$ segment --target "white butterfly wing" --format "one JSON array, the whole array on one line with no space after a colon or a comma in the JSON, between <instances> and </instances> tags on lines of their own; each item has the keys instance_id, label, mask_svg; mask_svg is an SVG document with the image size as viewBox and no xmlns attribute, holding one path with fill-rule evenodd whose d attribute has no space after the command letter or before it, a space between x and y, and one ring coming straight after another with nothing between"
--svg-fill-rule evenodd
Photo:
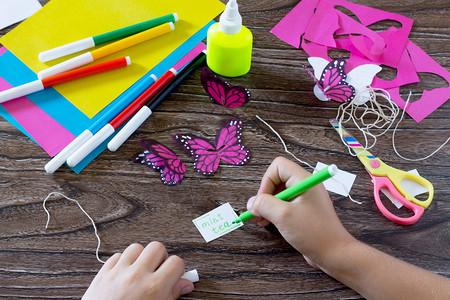
<instances>
[{"instance_id":1,"label":"white butterfly wing","mask_svg":"<svg viewBox=\"0 0 450 300\"><path fill-rule=\"evenodd\" d=\"M357 67L350 71L347 75L346 81L355 88L356 94L362 89L365 88L371 84L376 74L382 70L380 66L373 64L365 64ZM364 103L370 99L370 94L368 91L359 95L359 99L355 99L354 103L359 105Z\"/></svg>"},{"instance_id":2,"label":"white butterfly wing","mask_svg":"<svg viewBox=\"0 0 450 300\"><path fill-rule=\"evenodd\" d=\"M310 57L309 56L308 61L313 68L314 72L314 75L318 81L320 79L325 68L329 63L329 61L319 57ZM322 91L317 84L316 84L314 88L314 93L317 98L322 101L329 101L329 100Z\"/></svg>"}]
</instances>

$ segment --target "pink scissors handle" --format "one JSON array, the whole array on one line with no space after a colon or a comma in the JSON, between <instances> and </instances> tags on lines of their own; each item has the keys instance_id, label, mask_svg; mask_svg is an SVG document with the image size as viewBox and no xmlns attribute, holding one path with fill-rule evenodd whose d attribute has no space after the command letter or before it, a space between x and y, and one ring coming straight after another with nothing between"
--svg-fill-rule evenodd
<instances>
[{"instance_id":1,"label":"pink scissors handle","mask_svg":"<svg viewBox=\"0 0 450 300\"><path fill-rule=\"evenodd\" d=\"M374 176L369 173L371 175L374 186L374 193L375 201L382 214L392 221L399 224L404 225L409 225L413 224L418 221L424 212L424 208L420 206L414 204L406 199L394 186L390 180L386 177L382 177ZM414 213L414 215L410 217L403 218L395 215L390 212L383 204L380 198L379 192L383 188L388 189L397 200Z\"/></svg>"}]
</instances>

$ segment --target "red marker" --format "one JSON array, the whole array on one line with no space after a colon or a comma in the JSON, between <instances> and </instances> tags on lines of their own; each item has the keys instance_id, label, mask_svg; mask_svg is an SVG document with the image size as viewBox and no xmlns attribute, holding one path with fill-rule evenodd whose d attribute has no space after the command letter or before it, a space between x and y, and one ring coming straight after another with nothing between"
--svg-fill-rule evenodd
<instances>
[{"instance_id":1,"label":"red marker","mask_svg":"<svg viewBox=\"0 0 450 300\"><path fill-rule=\"evenodd\" d=\"M56 75L40 80L38 80L22 85L0 92L0 103L33 93L55 85L100 73L124 67L125 67L131 63L129 56L112 60L73 70Z\"/></svg>"},{"instance_id":2,"label":"red marker","mask_svg":"<svg viewBox=\"0 0 450 300\"><path fill-rule=\"evenodd\" d=\"M124 110L100 130L76 151L67 159L67 163L70 167L74 167L109 137L123 124L137 112L140 108L146 104L148 100L154 97L157 93L174 79L177 73L175 69L172 68L165 73L151 86L146 90L137 98Z\"/></svg>"}]
</instances>

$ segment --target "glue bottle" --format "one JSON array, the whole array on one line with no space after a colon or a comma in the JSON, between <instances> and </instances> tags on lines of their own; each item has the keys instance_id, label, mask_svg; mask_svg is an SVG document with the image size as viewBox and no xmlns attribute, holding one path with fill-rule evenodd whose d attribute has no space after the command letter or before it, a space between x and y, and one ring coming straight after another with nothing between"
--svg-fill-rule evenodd
<instances>
[{"instance_id":1,"label":"glue bottle","mask_svg":"<svg viewBox=\"0 0 450 300\"><path fill-rule=\"evenodd\" d=\"M211 25L207 33L207 65L212 71L220 75L228 77L235 77L245 75L250 70L253 38L249 29L242 25L242 19L239 13L236 0L229 0L224 11L220 17L219 22Z\"/></svg>"}]
</instances>

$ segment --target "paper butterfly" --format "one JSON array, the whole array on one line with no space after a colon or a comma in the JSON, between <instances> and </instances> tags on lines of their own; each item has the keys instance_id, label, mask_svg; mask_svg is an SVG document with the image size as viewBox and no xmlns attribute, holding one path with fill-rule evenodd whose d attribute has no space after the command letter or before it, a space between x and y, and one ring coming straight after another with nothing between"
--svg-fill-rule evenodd
<instances>
[{"instance_id":1,"label":"paper butterfly","mask_svg":"<svg viewBox=\"0 0 450 300\"><path fill-rule=\"evenodd\" d=\"M248 149L241 144L242 138L242 120L234 118L225 122L219 130L217 134L213 145L201 138L192 134L176 134L171 138L178 144L191 156L195 158L194 168L200 173L206 175L212 175L218 168L220 161L223 160L233 165L244 165L250 160L250 153Z\"/></svg>"},{"instance_id":2,"label":"paper butterfly","mask_svg":"<svg viewBox=\"0 0 450 300\"><path fill-rule=\"evenodd\" d=\"M143 164L156 171L160 171L160 178L162 183L166 185L177 185L181 183L183 179L185 171L185 165L170 149L153 139L142 139L137 144L146 149L134 155L130 160L139 163Z\"/></svg>"},{"instance_id":3,"label":"paper butterfly","mask_svg":"<svg viewBox=\"0 0 450 300\"><path fill-rule=\"evenodd\" d=\"M323 101L334 100L340 102L351 101L355 95L355 90L353 86L349 85L346 81L346 75L344 69L345 63L345 59L341 58L326 63L328 64L319 72L319 68L310 62L314 69L314 76L305 65L303 66L315 81L316 85L314 88L314 93L318 99Z\"/></svg>"},{"instance_id":4,"label":"paper butterfly","mask_svg":"<svg viewBox=\"0 0 450 300\"><path fill-rule=\"evenodd\" d=\"M359 95L359 91L364 88L371 85L372 82L375 75L383 69L379 66L374 64L363 64L355 68L343 76L342 80L354 89L353 97L348 98L348 100L352 100L356 93L359 97L354 102L359 105L369 100L370 96L369 92L365 92ZM319 57L311 57L307 59L314 70L314 76L307 70L314 78L317 84L314 88L314 92L317 98L322 101L335 100L340 102L347 101L346 99L342 101L327 97L327 92L323 92L317 80L322 78L326 71L331 65L338 64L338 61L343 61L343 59L335 60L331 62ZM345 61L344 60L341 70L343 73L344 69Z\"/></svg>"},{"instance_id":5,"label":"paper butterfly","mask_svg":"<svg viewBox=\"0 0 450 300\"><path fill-rule=\"evenodd\" d=\"M229 83L225 81L212 72L208 67L203 67L201 74L201 80L203 87L214 103L231 108L237 107L249 102L250 98L250 92L245 88L241 86L237 86L231 87Z\"/></svg>"}]
</instances>

